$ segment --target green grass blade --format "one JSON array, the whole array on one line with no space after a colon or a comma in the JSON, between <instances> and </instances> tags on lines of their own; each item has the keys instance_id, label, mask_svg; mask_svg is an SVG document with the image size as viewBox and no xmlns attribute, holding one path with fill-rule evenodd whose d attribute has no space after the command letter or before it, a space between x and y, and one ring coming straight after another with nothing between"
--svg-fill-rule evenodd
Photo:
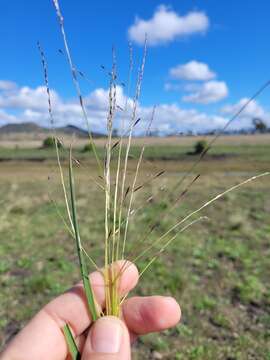
<instances>
[{"instance_id":1,"label":"green grass blade","mask_svg":"<svg viewBox=\"0 0 270 360\"><path fill-rule=\"evenodd\" d=\"M81 359L81 355L78 349L71 331L68 324L66 324L63 329L63 331L66 341L68 345L69 352L73 360L79 360Z\"/></svg>"},{"instance_id":2,"label":"green grass blade","mask_svg":"<svg viewBox=\"0 0 270 360\"><path fill-rule=\"evenodd\" d=\"M87 267L85 261L83 249L81 243L77 218L76 203L75 199L74 178L73 174L72 155L72 151L70 148L69 171L69 180L70 192L71 202L72 218L77 249L78 256L79 260L81 274L85 292L87 300L88 307L93 321L97 320L99 316L97 312L94 296L90 282L88 274Z\"/></svg>"}]
</instances>

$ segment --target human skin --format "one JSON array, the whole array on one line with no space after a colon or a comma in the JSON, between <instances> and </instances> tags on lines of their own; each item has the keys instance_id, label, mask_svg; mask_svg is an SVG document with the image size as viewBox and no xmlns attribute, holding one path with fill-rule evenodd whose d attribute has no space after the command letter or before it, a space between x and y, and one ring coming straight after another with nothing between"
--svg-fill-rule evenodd
<instances>
[{"instance_id":1,"label":"human skin","mask_svg":"<svg viewBox=\"0 0 270 360\"><path fill-rule=\"evenodd\" d=\"M140 335L164 330L174 326L179 322L181 315L180 307L173 298L160 296L138 297L132 297L125 300L122 306L122 313L121 320L114 317L102 317L93 324L87 306L82 284L79 283L65 293L54 299L38 312L10 343L0 355L0 360L66 360L70 359L66 342L62 330L63 326L68 323L73 333L82 356L82 360L97 360L101 359L108 360L131 360L130 344ZM136 265L130 264L122 274L119 286L120 295L125 295L136 286L139 277ZM94 272L89 276L97 303L103 309L105 300L103 275L99 272Z\"/></svg>"}]
</instances>

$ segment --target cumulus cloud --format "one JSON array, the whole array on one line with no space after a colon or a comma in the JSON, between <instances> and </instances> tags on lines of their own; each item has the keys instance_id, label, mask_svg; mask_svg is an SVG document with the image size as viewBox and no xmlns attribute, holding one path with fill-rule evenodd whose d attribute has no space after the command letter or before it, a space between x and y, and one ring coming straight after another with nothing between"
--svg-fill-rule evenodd
<instances>
[{"instance_id":1,"label":"cumulus cloud","mask_svg":"<svg viewBox=\"0 0 270 360\"><path fill-rule=\"evenodd\" d=\"M128 34L130 39L141 45L144 43L146 33L148 40L148 44L153 46L170 42L178 38L198 33L205 33L209 26L209 20L207 16L204 12L194 11L188 13L182 16L164 5L160 5L156 10L150 19L146 20L136 17L135 22L128 30Z\"/></svg>"},{"instance_id":2,"label":"cumulus cloud","mask_svg":"<svg viewBox=\"0 0 270 360\"><path fill-rule=\"evenodd\" d=\"M34 89L25 86L20 88L19 87L15 87L11 89L1 89L5 91L0 92L0 107L11 108L16 109L29 108L39 110L44 110L48 108L48 104L46 96L46 87L40 86ZM53 104L59 102L57 93L54 91L52 91L52 96Z\"/></svg>"},{"instance_id":3,"label":"cumulus cloud","mask_svg":"<svg viewBox=\"0 0 270 360\"><path fill-rule=\"evenodd\" d=\"M252 100L239 115L237 119L234 123L235 127L240 128L251 127L253 118L260 118L270 127L270 113L265 110L256 100ZM228 116L228 115L232 116L237 113L246 105L249 100L248 98L241 98L237 103L233 104L228 104L221 108L221 113L224 115Z\"/></svg>"},{"instance_id":4,"label":"cumulus cloud","mask_svg":"<svg viewBox=\"0 0 270 360\"><path fill-rule=\"evenodd\" d=\"M221 115L213 115L193 109L186 109L176 104L160 104L156 107L155 116L152 129L162 134L166 134L191 131L197 132L223 128L231 114L236 112L243 104L248 99L241 99L237 104L224 106L221 110ZM8 123L34 122L43 126L50 126L47 105L47 100L46 89L42 87L33 88L16 86L12 91L8 90L0 90L0 125ZM98 88L89 93L85 98L85 103L89 119L90 125L93 131L105 133L108 110L108 100L109 94L108 89ZM86 127L79 104L75 99L65 100L54 90L52 90L53 104L53 112L56 126L62 126L70 124L85 128ZM126 108L126 111L119 110L116 115L114 122L114 127L120 130L120 125L124 121L127 127L131 117L133 103L131 99L126 97L121 87L117 85L117 104L122 108ZM231 128L241 128L250 126L250 122L246 120L255 117L261 117L270 124L270 117L260 105L254 101L250 105L241 115L239 119L232 124ZM135 131L136 135L144 135L152 114L152 107L138 104L138 109L137 116L141 118L140 122L136 127Z\"/></svg>"},{"instance_id":5,"label":"cumulus cloud","mask_svg":"<svg viewBox=\"0 0 270 360\"><path fill-rule=\"evenodd\" d=\"M167 82L164 85L164 90L167 91L178 91L183 89L183 85L177 83Z\"/></svg>"},{"instance_id":6,"label":"cumulus cloud","mask_svg":"<svg viewBox=\"0 0 270 360\"><path fill-rule=\"evenodd\" d=\"M96 89L88 95L85 99L85 104L91 107L95 107L99 109L107 110L108 108L109 89L97 88L99 89ZM131 106L132 100L131 99L127 99L127 98L124 94L123 89L122 87L117 85L116 88L116 102L119 107L124 108L126 104L127 101L129 106L130 104Z\"/></svg>"},{"instance_id":7,"label":"cumulus cloud","mask_svg":"<svg viewBox=\"0 0 270 360\"><path fill-rule=\"evenodd\" d=\"M225 82L221 81L208 81L197 87L197 90L193 92L190 94L183 96L182 99L185 102L196 103L205 104L214 103L219 101L227 97L228 95L228 88Z\"/></svg>"},{"instance_id":8,"label":"cumulus cloud","mask_svg":"<svg viewBox=\"0 0 270 360\"><path fill-rule=\"evenodd\" d=\"M262 117L266 114L265 113L264 109L259 105L257 101L254 100L253 99L241 113L239 116L242 117ZM232 115L238 112L249 100L248 98L241 98L238 103L233 104L225 105L221 110L222 113Z\"/></svg>"},{"instance_id":9,"label":"cumulus cloud","mask_svg":"<svg viewBox=\"0 0 270 360\"><path fill-rule=\"evenodd\" d=\"M156 107L155 118L153 124L153 129L157 130L164 134L168 134L176 132L184 132L191 131L195 133L198 132L211 130L215 129L219 129L223 128L227 121L228 121L226 117L214 115L210 115L204 112L200 112L195 109L185 109L181 108L178 104L161 104ZM139 108L140 111L144 118L149 119L151 115L152 109L150 108Z\"/></svg>"},{"instance_id":10,"label":"cumulus cloud","mask_svg":"<svg viewBox=\"0 0 270 360\"><path fill-rule=\"evenodd\" d=\"M8 123L34 122L43 126L49 126L46 89L42 86L34 88L18 86L11 91L9 90L0 90L0 117L1 125ZM221 127L226 121L226 117L209 115L198 111L194 109L183 109L177 104L161 104L156 107L153 129L164 134L176 132L182 132L190 130L197 132L203 130ZM94 90L85 97L85 103L89 118L90 125L93 131L98 132L105 132L108 109L108 101L109 93L108 89L99 88ZM77 101L73 99L69 100L65 100L54 90L52 90L53 106L53 112L56 126L60 126L71 124L82 127L86 127L82 116L81 109ZM117 104L122 108L126 108L127 112L119 110L116 115L115 120L114 127L119 129L122 122L129 123L133 103L132 99L126 97L121 87L117 85ZM148 126L152 113L152 107L146 107L138 104L138 115L141 119L140 123L136 126L136 134L144 134Z\"/></svg>"},{"instance_id":11,"label":"cumulus cloud","mask_svg":"<svg viewBox=\"0 0 270 360\"><path fill-rule=\"evenodd\" d=\"M198 81L196 80L203 81L210 80L216 77L216 74L211 70L210 70L208 65L202 62L199 62L195 60L192 60L185 64L181 64L176 66L176 67L171 68L169 72L171 77L177 79L185 80Z\"/></svg>"},{"instance_id":12,"label":"cumulus cloud","mask_svg":"<svg viewBox=\"0 0 270 360\"><path fill-rule=\"evenodd\" d=\"M9 90L13 89L17 87L16 83L15 83L11 81L4 80L0 80L0 90Z\"/></svg>"},{"instance_id":13,"label":"cumulus cloud","mask_svg":"<svg viewBox=\"0 0 270 360\"><path fill-rule=\"evenodd\" d=\"M14 122L35 122L44 126L49 126L50 123L48 113L48 102L46 90L45 86L39 86L35 88L31 88L27 86L19 87L9 87L5 86L0 91L0 119L1 123ZM86 127L85 121L82 115L82 109L76 99L64 100L56 91L52 89L51 94L53 113L55 122L55 126L60 126L68 124L73 124L82 127ZM97 88L85 97L85 105L89 116L89 120L95 131L105 131L109 102L108 104L109 93L109 89ZM116 104L122 108L128 107L131 110L132 100L126 98L121 87L117 85L116 90ZM16 116L13 116L14 111L16 112ZM121 113L118 117L120 119Z\"/></svg>"},{"instance_id":14,"label":"cumulus cloud","mask_svg":"<svg viewBox=\"0 0 270 360\"><path fill-rule=\"evenodd\" d=\"M16 117L14 115L10 114L9 114L3 110L1 108L0 111L0 126L2 122L3 123L16 122Z\"/></svg>"}]
</instances>

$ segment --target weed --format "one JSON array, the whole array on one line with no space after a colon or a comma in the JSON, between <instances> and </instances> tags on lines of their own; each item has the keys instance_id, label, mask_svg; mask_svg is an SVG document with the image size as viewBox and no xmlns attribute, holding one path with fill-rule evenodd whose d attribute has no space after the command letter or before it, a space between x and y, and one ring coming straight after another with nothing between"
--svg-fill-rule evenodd
<instances>
[{"instance_id":1,"label":"weed","mask_svg":"<svg viewBox=\"0 0 270 360\"><path fill-rule=\"evenodd\" d=\"M206 295L205 294L202 298L195 301L195 309L199 311L214 310L217 305L217 303L215 299L210 297Z\"/></svg>"},{"instance_id":2,"label":"weed","mask_svg":"<svg viewBox=\"0 0 270 360\"><path fill-rule=\"evenodd\" d=\"M234 293L236 297L240 301L245 304L253 303L255 304L259 304L262 300L265 293L265 288L261 281L260 282L259 278L253 275L248 275L250 276L245 276L244 279L237 284L234 289Z\"/></svg>"}]
</instances>

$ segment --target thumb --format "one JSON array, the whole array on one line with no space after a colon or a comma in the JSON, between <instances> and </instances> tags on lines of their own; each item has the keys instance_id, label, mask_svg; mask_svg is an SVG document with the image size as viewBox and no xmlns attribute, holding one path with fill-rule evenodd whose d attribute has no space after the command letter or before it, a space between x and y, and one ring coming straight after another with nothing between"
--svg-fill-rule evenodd
<instances>
[{"instance_id":1,"label":"thumb","mask_svg":"<svg viewBox=\"0 0 270 360\"><path fill-rule=\"evenodd\" d=\"M82 360L131 360L130 347L130 343L129 334L127 329L124 323L119 319L115 317L102 317L95 322L91 328L87 337L84 347L82 355Z\"/></svg>"}]
</instances>

